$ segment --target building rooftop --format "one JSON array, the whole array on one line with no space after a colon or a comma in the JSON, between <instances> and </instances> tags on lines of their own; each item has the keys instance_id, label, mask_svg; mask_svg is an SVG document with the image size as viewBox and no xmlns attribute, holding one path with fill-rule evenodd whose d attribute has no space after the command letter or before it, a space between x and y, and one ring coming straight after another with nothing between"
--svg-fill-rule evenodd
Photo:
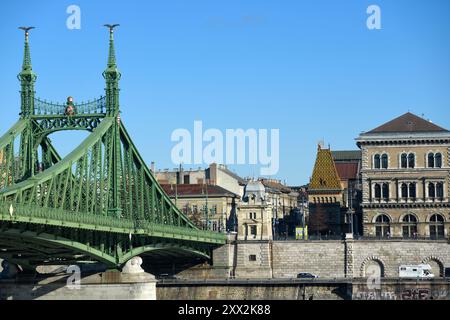
<instances>
[{"instance_id":1,"label":"building rooftop","mask_svg":"<svg viewBox=\"0 0 450 320\"><path fill-rule=\"evenodd\" d=\"M174 197L176 191L178 197L195 197L197 196L206 197L206 193L209 196L228 196L233 197L237 195L219 186L214 185L196 184L179 184L175 186L174 184L161 184L161 186L164 190L170 197Z\"/></svg>"},{"instance_id":2,"label":"building rooftop","mask_svg":"<svg viewBox=\"0 0 450 320\"><path fill-rule=\"evenodd\" d=\"M262 178L264 179L260 179L261 182L265 187L276 190L277 191L285 193L289 193L293 191L291 188L281 183L281 181L273 179L266 179Z\"/></svg>"},{"instance_id":3,"label":"building rooftop","mask_svg":"<svg viewBox=\"0 0 450 320\"><path fill-rule=\"evenodd\" d=\"M356 161L361 161L362 157L362 154L360 150L344 150L340 151L332 151L332 155L335 162L339 162L341 161L345 162Z\"/></svg>"},{"instance_id":4,"label":"building rooftop","mask_svg":"<svg viewBox=\"0 0 450 320\"><path fill-rule=\"evenodd\" d=\"M219 164L218 169L227 174L233 178L237 180L240 185L245 185L246 183L246 181L241 177L229 169L225 166L224 165L220 165Z\"/></svg>"},{"instance_id":5,"label":"building rooftop","mask_svg":"<svg viewBox=\"0 0 450 320\"><path fill-rule=\"evenodd\" d=\"M341 180L354 180L358 179L359 173L359 163L357 162L349 162L341 163L337 162L336 164L335 162L336 169Z\"/></svg>"},{"instance_id":6,"label":"building rooftop","mask_svg":"<svg viewBox=\"0 0 450 320\"><path fill-rule=\"evenodd\" d=\"M366 134L387 133L397 133L420 132L447 132L449 131L433 123L413 114L409 112L403 115L392 120L366 133Z\"/></svg>"},{"instance_id":7,"label":"building rooftop","mask_svg":"<svg viewBox=\"0 0 450 320\"><path fill-rule=\"evenodd\" d=\"M309 185L309 191L314 190L341 190L340 180L336 166L330 149L322 149L319 144L317 156L310 184Z\"/></svg>"}]
</instances>

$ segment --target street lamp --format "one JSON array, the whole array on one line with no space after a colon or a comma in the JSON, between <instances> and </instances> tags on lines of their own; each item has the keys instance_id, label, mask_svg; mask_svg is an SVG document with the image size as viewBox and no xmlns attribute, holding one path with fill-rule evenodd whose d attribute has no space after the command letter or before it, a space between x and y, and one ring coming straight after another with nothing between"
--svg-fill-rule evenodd
<instances>
[{"instance_id":1,"label":"street lamp","mask_svg":"<svg viewBox=\"0 0 450 320\"><path fill-rule=\"evenodd\" d=\"M301 207L302 223L302 227L303 231L302 232L302 237L304 241L305 239L305 216L304 203L305 201L304 196L302 193L301 200Z\"/></svg>"},{"instance_id":2,"label":"street lamp","mask_svg":"<svg viewBox=\"0 0 450 320\"><path fill-rule=\"evenodd\" d=\"M348 205L349 203L348 209L346 213L350 223L350 232L353 236L354 231L353 228L353 217L354 213L353 206L353 189L349 186L347 193L348 193Z\"/></svg>"}]
</instances>

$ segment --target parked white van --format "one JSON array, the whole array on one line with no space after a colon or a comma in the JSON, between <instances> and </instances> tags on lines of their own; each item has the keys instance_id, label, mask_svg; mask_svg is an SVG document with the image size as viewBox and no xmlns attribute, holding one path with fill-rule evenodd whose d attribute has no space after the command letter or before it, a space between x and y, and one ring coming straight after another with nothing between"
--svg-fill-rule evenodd
<instances>
[{"instance_id":1,"label":"parked white van","mask_svg":"<svg viewBox=\"0 0 450 320\"><path fill-rule=\"evenodd\" d=\"M401 265L399 268L399 278L406 278L415 279L419 278L424 279L429 278L433 278L436 276L432 273L432 269L430 265L426 264L421 264L419 265Z\"/></svg>"}]
</instances>

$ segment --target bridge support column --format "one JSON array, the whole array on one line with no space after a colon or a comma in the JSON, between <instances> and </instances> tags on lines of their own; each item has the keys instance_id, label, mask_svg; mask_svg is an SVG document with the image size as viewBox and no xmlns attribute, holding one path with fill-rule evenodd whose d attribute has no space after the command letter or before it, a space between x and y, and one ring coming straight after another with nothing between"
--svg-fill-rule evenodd
<instances>
[{"instance_id":1,"label":"bridge support column","mask_svg":"<svg viewBox=\"0 0 450 320\"><path fill-rule=\"evenodd\" d=\"M15 264L10 263L6 261L7 260L0 259L0 279L12 279L16 277L21 271L21 269Z\"/></svg>"},{"instance_id":2,"label":"bridge support column","mask_svg":"<svg viewBox=\"0 0 450 320\"><path fill-rule=\"evenodd\" d=\"M345 277L348 278L352 279L354 276L354 251L353 246L354 242L353 238L353 234L348 234L347 232L345 239Z\"/></svg>"},{"instance_id":3,"label":"bridge support column","mask_svg":"<svg viewBox=\"0 0 450 320\"><path fill-rule=\"evenodd\" d=\"M20 276L16 279L0 280L0 300L156 300L156 281L154 276L145 272L141 267L142 261L141 257L136 257L127 262L122 271L108 271L84 276L73 271L67 274L40 275L39 277Z\"/></svg>"}]
</instances>

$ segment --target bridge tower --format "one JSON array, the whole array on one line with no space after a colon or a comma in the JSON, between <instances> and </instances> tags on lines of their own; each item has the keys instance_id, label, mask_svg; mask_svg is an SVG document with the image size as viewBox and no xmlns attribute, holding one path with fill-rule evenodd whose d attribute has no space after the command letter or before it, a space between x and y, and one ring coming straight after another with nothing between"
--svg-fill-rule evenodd
<instances>
[{"instance_id":1,"label":"bridge tower","mask_svg":"<svg viewBox=\"0 0 450 320\"><path fill-rule=\"evenodd\" d=\"M120 181L123 171L121 154L120 125L121 125L119 95L120 90L119 85L121 74L117 67L114 43L114 29L120 25L116 24L107 24L105 25L109 30L109 50L107 67L103 73L103 76L106 82L106 86L105 90L106 96L106 113L107 117L113 117L116 119L112 133L111 145L113 154L112 161L112 180L111 191L112 193L111 202L108 206L110 214L120 219L122 213L122 209L120 205L120 195L122 191Z\"/></svg>"},{"instance_id":2,"label":"bridge tower","mask_svg":"<svg viewBox=\"0 0 450 320\"><path fill-rule=\"evenodd\" d=\"M37 76L32 69L31 57L29 43L29 30L34 29L34 27L20 27L20 29L25 31L25 35L24 52L22 68L21 72L18 74L18 78L21 84L21 111L20 115L24 118L28 117L34 113L34 97L35 93L34 86Z\"/></svg>"},{"instance_id":3,"label":"bridge tower","mask_svg":"<svg viewBox=\"0 0 450 320\"><path fill-rule=\"evenodd\" d=\"M24 30L25 35L24 50L22 69L18 76L21 87L21 108L20 117L23 119L29 119L34 113L34 104L35 92L34 85L38 76L33 71L32 67L29 40L29 31L35 28L33 27L19 27L19 29ZM22 136L20 148L20 152L21 166L17 169L21 170L18 177L24 179L34 175L35 170L35 153L33 150L34 140L33 142L32 128L30 122L28 125ZM15 172L12 176L16 176Z\"/></svg>"}]
</instances>

